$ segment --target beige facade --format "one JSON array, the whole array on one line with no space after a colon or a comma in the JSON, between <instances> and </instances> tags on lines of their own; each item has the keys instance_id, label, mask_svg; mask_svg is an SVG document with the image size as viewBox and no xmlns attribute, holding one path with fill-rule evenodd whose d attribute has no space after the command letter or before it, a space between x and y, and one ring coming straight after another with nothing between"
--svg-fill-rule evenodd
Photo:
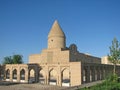
<instances>
[{"instance_id":1,"label":"beige facade","mask_svg":"<svg viewBox=\"0 0 120 90\"><path fill-rule=\"evenodd\" d=\"M102 64L106 64L113 65L113 63L112 63L108 60L108 56L105 56L101 58L101 62ZM120 66L119 62L117 65Z\"/></svg>"},{"instance_id":2,"label":"beige facade","mask_svg":"<svg viewBox=\"0 0 120 90\"><path fill-rule=\"evenodd\" d=\"M108 64L104 58L100 59L102 58L95 57L87 54L81 53L77 50L77 46L74 44L72 44L68 47L66 47L66 38L65 34L62 30L60 26L57 21L55 21L49 33L48 38L48 46L45 50L44 48L40 54L34 54L29 56L29 63L27 64L16 64L0 65L0 80L3 80L15 82L28 83L36 82L37 83L53 85L64 86L75 86L90 82L93 82L98 80L102 80L111 73L112 73L113 65L108 65ZM117 73L120 77L120 66L117 66Z\"/></svg>"}]
</instances>

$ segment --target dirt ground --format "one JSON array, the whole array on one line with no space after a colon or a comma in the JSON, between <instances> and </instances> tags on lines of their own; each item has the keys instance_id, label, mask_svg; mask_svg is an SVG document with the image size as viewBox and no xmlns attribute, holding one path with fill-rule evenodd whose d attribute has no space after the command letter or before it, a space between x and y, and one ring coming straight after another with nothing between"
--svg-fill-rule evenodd
<instances>
[{"instance_id":1,"label":"dirt ground","mask_svg":"<svg viewBox=\"0 0 120 90\"><path fill-rule=\"evenodd\" d=\"M62 87L50 85L46 85L36 84L0 84L0 90L65 90L66 87ZM2 83L1 81L0 83Z\"/></svg>"},{"instance_id":2,"label":"dirt ground","mask_svg":"<svg viewBox=\"0 0 120 90\"><path fill-rule=\"evenodd\" d=\"M93 82L91 83L87 83L82 85L71 87L63 87L51 85L41 85L40 83L32 84L21 84L9 82L5 82L1 81L3 82L0 81L0 90L78 90L78 87L80 89L81 88L93 86L97 84L104 82L100 80L100 81Z\"/></svg>"}]
</instances>

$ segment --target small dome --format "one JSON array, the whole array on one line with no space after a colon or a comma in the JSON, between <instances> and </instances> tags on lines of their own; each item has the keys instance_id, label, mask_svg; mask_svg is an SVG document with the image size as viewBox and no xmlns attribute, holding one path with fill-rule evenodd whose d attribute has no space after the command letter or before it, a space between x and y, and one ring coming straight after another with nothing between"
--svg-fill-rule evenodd
<instances>
[{"instance_id":1,"label":"small dome","mask_svg":"<svg viewBox=\"0 0 120 90\"><path fill-rule=\"evenodd\" d=\"M65 37L65 35L60 26L61 25L59 25L57 20L56 19L48 35L48 39L50 37Z\"/></svg>"}]
</instances>

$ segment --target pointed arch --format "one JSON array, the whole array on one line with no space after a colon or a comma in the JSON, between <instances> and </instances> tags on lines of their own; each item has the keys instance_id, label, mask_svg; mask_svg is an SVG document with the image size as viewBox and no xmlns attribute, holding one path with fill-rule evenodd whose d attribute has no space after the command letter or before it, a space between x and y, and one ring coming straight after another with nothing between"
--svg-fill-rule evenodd
<instances>
[{"instance_id":1,"label":"pointed arch","mask_svg":"<svg viewBox=\"0 0 120 90\"><path fill-rule=\"evenodd\" d=\"M94 81L92 80L93 76L93 74L92 76L93 71L94 70L90 69L90 82Z\"/></svg>"},{"instance_id":2,"label":"pointed arch","mask_svg":"<svg viewBox=\"0 0 120 90\"><path fill-rule=\"evenodd\" d=\"M15 68L12 73L12 75L13 81L17 81L17 70Z\"/></svg>"},{"instance_id":3,"label":"pointed arch","mask_svg":"<svg viewBox=\"0 0 120 90\"><path fill-rule=\"evenodd\" d=\"M62 86L70 86L70 73L69 69L65 68L65 70L64 68L61 74L63 75L61 75L62 79Z\"/></svg>"},{"instance_id":4,"label":"pointed arch","mask_svg":"<svg viewBox=\"0 0 120 90\"><path fill-rule=\"evenodd\" d=\"M8 80L9 82L10 76L10 70L8 68L6 71L6 80Z\"/></svg>"},{"instance_id":5,"label":"pointed arch","mask_svg":"<svg viewBox=\"0 0 120 90\"><path fill-rule=\"evenodd\" d=\"M95 81L97 81L98 77L98 72L96 68L95 70Z\"/></svg>"},{"instance_id":6,"label":"pointed arch","mask_svg":"<svg viewBox=\"0 0 120 90\"><path fill-rule=\"evenodd\" d=\"M25 70L23 68L20 72L20 80L22 83L25 79Z\"/></svg>"},{"instance_id":7,"label":"pointed arch","mask_svg":"<svg viewBox=\"0 0 120 90\"><path fill-rule=\"evenodd\" d=\"M34 69L30 69L29 74L30 74L29 77L29 83L34 83L35 81L35 70Z\"/></svg>"},{"instance_id":8,"label":"pointed arch","mask_svg":"<svg viewBox=\"0 0 120 90\"><path fill-rule=\"evenodd\" d=\"M51 69L49 72L49 84L52 85L56 85L57 83L57 71L55 69Z\"/></svg>"},{"instance_id":9,"label":"pointed arch","mask_svg":"<svg viewBox=\"0 0 120 90\"><path fill-rule=\"evenodd\" d=\"M83 83L86 83L87 81L87 69L85 67L83 70Z\"/></svg>"},{"instance_id":10,"label":"pointed arch","mask_svg":"<svg viewBox=\"0 0 120 90\"><path fill-rule=\"evenodd\" d=\"M4 80L4 70L2 68L0 71L0 80Z\"/></svg>"},{"instance_id":11,"label":"pointed arch","mask_svg":"<svg viewBox=\"0 0 120 90\"><path fill-rule=\"evenodd\" d=\"M39 75L39 82L43 84L45 83L45 75L46 75L44 70L40 70Z\"/></svg>"}]
</instances>

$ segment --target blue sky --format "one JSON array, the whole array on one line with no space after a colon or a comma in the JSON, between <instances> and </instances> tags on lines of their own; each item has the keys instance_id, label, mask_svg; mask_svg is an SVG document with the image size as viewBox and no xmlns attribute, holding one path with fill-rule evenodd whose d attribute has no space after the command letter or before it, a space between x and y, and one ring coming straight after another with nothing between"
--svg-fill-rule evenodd
<instances>
[{"instance_id":1,"label":"blue sky","mask_svg":"<svg viewBox=\"0 0 120 90\"><path fill-rule=\"evenodd\" d=\"M68 48L70 44L75 43L77 46L79 51L83 53L88 53L94 56L101 57L107 55L109 52L109 46L111 46L111 42L115 36L120 42L120 0L0 0L0 64L5 56L10 56L14 54L19 54L23 55L23 59L26 64L27 64L29 55L33 54L40 53L43 48L47 48L47 36L52 25L55 19L56 20L57 19L59 23L66 35L67 39L67 46Z\"/></svg>"}]
</instances>

